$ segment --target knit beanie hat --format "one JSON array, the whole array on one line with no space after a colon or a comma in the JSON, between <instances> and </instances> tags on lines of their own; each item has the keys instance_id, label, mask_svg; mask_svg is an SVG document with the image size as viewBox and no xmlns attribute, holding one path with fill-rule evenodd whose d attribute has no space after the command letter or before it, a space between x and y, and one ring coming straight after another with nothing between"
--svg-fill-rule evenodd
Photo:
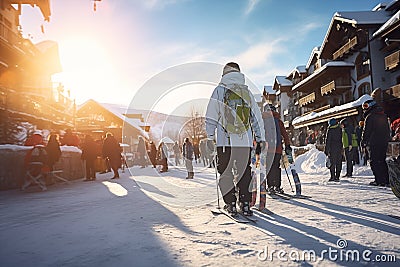
<instances>
[{"instance_id":1,"label":"knit beanie hat","mask_svg":"<svg viewBox=\"0 0 400 267\"><path fill-rule=\"evenodd\" d=\"M337 120L335 118L331 118L328 122L329 127L330 126L333 126L337 124Z\"/></svg>"},{"instance_id":2,"label":"knit beanie hat","mask_svg":"<svg viewBox=\"0 0 400 267\"><path fill-rule=\"evenodd\" d=\"M223 76L228 73L233 72L240 72L240 68L238 64L234 62L230 62L226 64L223 69L223 73L222 76Z\"/></svg>"}]
</instances>

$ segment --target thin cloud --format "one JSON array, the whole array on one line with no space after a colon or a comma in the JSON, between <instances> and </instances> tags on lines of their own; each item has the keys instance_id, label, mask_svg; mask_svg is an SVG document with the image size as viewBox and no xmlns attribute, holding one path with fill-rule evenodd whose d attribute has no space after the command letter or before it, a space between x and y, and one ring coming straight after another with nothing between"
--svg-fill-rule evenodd
<instances>
[{"instance_id":1,"label":"thin cloud","mask_svg":"<svg viewBox=\"0 0 400 267\"><path fill-rule=\"evenodd\" d=\"M262 67L268 60L272 55L279 53L283 50L279 45L279 39L274 41L265 41L257 43L251 46L246 50L235 57L238 62L241 62L242 65L246 66L247 69L254 69Z\"/></svg>"},{"instance_id":2,"label":"thin cloud","mask_svg":"<svg viewBox=\"0 0 400 267\"><path fill-rule=\"evenodd\" d=\"M260 1L261 0L248 0L248 1L244 15L245 13L246 17L248 15L253 11L255 7Z\"/></svg>"},{"instance_id":3,"label":"thin cloud","mask_svg":"<svg viewBox=\"0 0 400 267\"><path fill-rule=\"evenodd\" d=\"M169 5L177 4L183 2L188 1L186 0L147 0L143 2L144 6L149 9L161 9Z\"/></svg>"}]
</instances>

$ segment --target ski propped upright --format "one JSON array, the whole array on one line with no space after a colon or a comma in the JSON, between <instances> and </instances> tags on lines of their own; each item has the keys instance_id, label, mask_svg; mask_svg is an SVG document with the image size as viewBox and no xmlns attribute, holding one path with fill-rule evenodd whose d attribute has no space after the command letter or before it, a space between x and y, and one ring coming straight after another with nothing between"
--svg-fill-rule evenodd
<instances>
[{"instance_id":1,"label":"ski propped upright","mask_svg":"<svg viewBox=\"0 0 400 267\"><path fill-rule=\"evenodd\" d=\"M248 218L244 216L238 214L237 216L233 216L227 212L223 209L220 208L218 209L219 208L211 210L211 211L213 215L220 215L222 214L226 216L234 221L238 223L244 223L244 224L252 222L250 221L252 220L248 220Z\"/></svg>"}]
</instances>

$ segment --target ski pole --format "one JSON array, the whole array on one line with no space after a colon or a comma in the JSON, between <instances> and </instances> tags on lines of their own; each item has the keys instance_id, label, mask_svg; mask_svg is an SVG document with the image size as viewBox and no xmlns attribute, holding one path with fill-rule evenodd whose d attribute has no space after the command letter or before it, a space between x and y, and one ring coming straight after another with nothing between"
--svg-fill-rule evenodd
<instances>
[{"instance_id":1,"label":"ski pole","mask_svg":"<svg viewBox=\"0 0 400 267\"><path fill-rule=\"evenodd\" d=\"M130 174L130 176L133 176L132 172L130 170L125 157L123 157L124 164L126 168Z\"/></svg>"},{"instance_id":2,"label":"ski pole","mask_svg":"<svg viewBox=\"0 0 400 267\"><path fill-rule=\"evenodd\" d=\"M218 184L218 180L217 163L217 154L215 150L214 153L215 151L213 162L214 160L214 164L215 174L216 182L217 198L217 209L220 209L219 192Z\"/></svg>"},{"instance_id":3,"label":"ski pole","mask_svg":"<svg viewBox=\"0 0 400 267\"><path fill-rule=\"evenodd\" d=\"M287 171L285 162L283 160L283 164L285 171L286 174L292 191L293 194L294 192L293 187L291 183L290 178Z\"/></svg>"}]
</instances>

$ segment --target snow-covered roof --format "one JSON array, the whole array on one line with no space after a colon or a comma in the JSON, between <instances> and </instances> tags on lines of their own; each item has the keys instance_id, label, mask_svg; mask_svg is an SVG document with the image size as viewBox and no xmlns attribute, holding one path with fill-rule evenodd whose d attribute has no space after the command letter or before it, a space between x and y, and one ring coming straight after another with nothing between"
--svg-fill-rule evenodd
<instances>
[{"instance_id":1,"label":"snow-covered roof","mask_svg":"<svg viewBox=\"0 0 400 267\"><path fill-rule=\"evenodd\" d=\"M373 37L377 37L384 32L389 28L400 20L400 10L399 10L377 30L373 35Z\"/></svg>"},{"instance_id":2,"label":"snow-covered roof","mask_svg":"<svg viewBox=\"0 0 400 267\"><path fill-rule=\"evenodd\" d=\"M385 10L390 11L394 10L400 6L400 1L398 0L394 0L392 1L385 6Z\"/></svg>"},{"instance_id":3,"label":"snow-covered roof","mask_svg":"<svg viewBox=\"0 0 400 267\"><path fill-rule=\"evenodd\" d=\"M145 137L145 138L149 138L148 133L143 130L140 126L141 126L145 125L139 120L141 119L128 118L123 114L137 114L137 111L133 109L128 109L128 107L124 106L125 105L106 103L99 103L93 100L90 100L96 103L105 109L111 112L111 113L119 118L126 123L139 131L141 135Z\"/></svg>"},{"instance_id":4,"label":"snow-covered roof","mask_svg":"<svg viewBox=\"0 0 400 267\"><path fill-rule=\"evenodd\" d=\"M390 13L386 11L382 10L378 10L376 11L371 11L341 12L336 12L333 16L321 46L321 52L324 48L324 46L327 42L328 37L336 20L352 24L359 25L377 25L385 23L390 17Z\"/></svg>"},{"instance_id":5,"label":"snow-covered roof","mask_svg":"<svg viewBox=\"0 0 400 267\"><path fill-rule=\"evenodd\" d=\"M163 142L166 144L174 144L175 143L170 137L167 136L163 137L160 141L160 143Z\"/></svg>"},{"instance_id":6,"label":"snow-covered roof","mask_svg":"<svg viewBox=\"0 0 400 267\"><path fill-rule=\"evenodd\" d=\"M336 21L337 20L353 24L364 25L378 24L382 24L385 23L388 18L389 14L387 12L381 11L358 11L354 12L336 12L333 17Z\"/></svg>"},{"instance_id":7,"label":"snow-covered roof","mask_svg":"<svg viewBox=\"0 0 400 267\"><path fill-rule=\"evenodd\" d=\"M306 122L312 119L316 119L330 114L333 114L362 105L365 101L370 100L373 98L369 95L363 95L358 99L354 101L341 105L337 106L318 112L312 112L304 116L300 116L293 119L292 124L294 125Z\"/></svg>"},{"instance_id":8,"label":"snow-covered roof","mask_svg":"<svg viewBox=\"0 0 400 267\"><path fill-rule=\"evenodd\" d=\"M324 65L309 76L300 82L293 86L292 90L296 90L299 87L306 83L312 79L321 72L329 67L353 67L354 65L353 63L341 61L331 61L333 62L329 62Z\"/></svg>"},{"instance_id":9,"label":"snow-covered roof","mask_svg":"<svg viewBox=\"0 0 400 267\"><path fill-rule=\"evenodd\" d=\"M308 69L310 66L314 57L315 56L319 57L320 52L321 50L321 46L317 46L319 47L314 47L312 51L311 52L310 56L306 65L306 69Z\"/></svg>"},{"instance_id":10,"label":"snow-covered roof","mask_svg":"<svg viewBox=\"0 0 400 267\"><path fill-rule=\"evenodd\" d=\"M275 82L282 86L291 86L293 85L292 81L289 80L285 77L287 76L275 76Z\"/></svg>"},{"instance_id":11,"label":"snow-covered roof","mask_svg":"<svg viewBox=\"0 0 400 267\"><path fill-rule=\"evenodd\" d=\"M264 86L264 90L269 94L274 94L277 92L274 91L272 86Z\"/></svg>"},{"instance_id":12,"label":"snow-covered roof","mask_svg":"<svg viewBox=\"0 0 400 267\"><path fill-rule=\"evenodd\" d=\"M288 77L296 73L306 73L306 67L305 65L301 65L296 67L291 71L290 72L287 77Z\"/></svg>"}]
</instances>

